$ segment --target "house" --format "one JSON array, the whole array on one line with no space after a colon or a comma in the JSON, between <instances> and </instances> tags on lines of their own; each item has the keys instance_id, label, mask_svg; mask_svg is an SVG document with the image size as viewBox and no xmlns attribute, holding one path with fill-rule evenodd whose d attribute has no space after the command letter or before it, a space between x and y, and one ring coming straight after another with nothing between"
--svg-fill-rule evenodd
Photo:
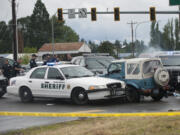
<instances>
[{"instance_id":1,"label":"house","mask_svg":"<svg viewBox=\"0 0 180 135\"><path fill-rule=\"evenodd\" d=\"M53 50L54 52L54 54L59 54L57 55L64 54L71 54L86 53L91 53L91 50L87 44L83 42L74 42L70 43L55 43L53 46L52 43L46 43L40 48L38 52L38 56L42 56L46 54L53 54Z\"/></svg>"}]
</instances>

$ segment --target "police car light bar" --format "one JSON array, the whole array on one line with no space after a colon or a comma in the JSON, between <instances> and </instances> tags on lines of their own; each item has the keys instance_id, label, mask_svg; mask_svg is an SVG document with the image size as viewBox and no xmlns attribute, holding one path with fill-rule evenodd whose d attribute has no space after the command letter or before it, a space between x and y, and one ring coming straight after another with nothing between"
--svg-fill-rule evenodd
<instances>
[{"instance_id":1,"label":"police car light bar","mask_svg":"<svg viewBox=\"0 0 180 135\"><path fill-rule=\"evenodd\" d=\"M50 66L59 65L63 63L59 62L49 62L45 65Z\"/></svg>"},{"instance_id":2,"label":"police car light bar","mask_svg":"<svg viewBox=\"0 0 180 135\"><path fill-rule=\"evenodd\" d=\"M88 54L83 54L83 56L109 56L109 53L86 53Z\"/></svg>"}]
</instances>

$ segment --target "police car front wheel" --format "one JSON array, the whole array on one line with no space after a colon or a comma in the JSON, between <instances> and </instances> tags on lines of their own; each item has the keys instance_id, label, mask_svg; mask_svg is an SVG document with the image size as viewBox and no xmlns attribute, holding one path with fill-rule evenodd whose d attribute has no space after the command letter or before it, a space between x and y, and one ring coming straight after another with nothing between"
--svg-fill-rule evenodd
<instances>
[{"instance_id":1,"label":"police car front wheel","mask_svg":"<svg viewBox=\"0 0 180 135\"><path fill-rule=\"evenodd\" d=\"M32 102L33 101L33 97L31 92L29 88L25 87L21 87L23 88L20 88L19 96L20 96L21 101L25 103L28 102Z\"/></svg>"},{"instance_id":2,"label":"police car front wheel","mask_svg":"<svg viewBox=\"0 0 180 135\"><path fill-rule=\"evenodd\" d=\"M75 104L82 105L86 104L88 101L88 97L86 91L85 93L85 89L84 91L81 87L81 89L75 89L72 93L72 100Z\"/></svg>"}]
</instances>

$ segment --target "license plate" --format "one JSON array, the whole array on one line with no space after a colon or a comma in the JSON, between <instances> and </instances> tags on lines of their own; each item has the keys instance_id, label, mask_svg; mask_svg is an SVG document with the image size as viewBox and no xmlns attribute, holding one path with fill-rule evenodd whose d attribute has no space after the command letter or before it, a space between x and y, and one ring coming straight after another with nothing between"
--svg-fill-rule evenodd
<instances>
[{"instance_id":1,"label":"license plate","mask_svg":"<svg viewBox=\"0 0 180 135\"><path fill-rule=\"evenodd\" d=\"M180 76L177 76L178 83L180 83Z\"/></svg>"},{"instance_id":2,"label":"license plate","mask_svg":"<svg viewBox=\"0 0 180 135\"><path fill-rule=\"evenodd\" d=\"M118 96L124 94L124 91L116 91L116 95Z\"/></svg>"}]
</instances>

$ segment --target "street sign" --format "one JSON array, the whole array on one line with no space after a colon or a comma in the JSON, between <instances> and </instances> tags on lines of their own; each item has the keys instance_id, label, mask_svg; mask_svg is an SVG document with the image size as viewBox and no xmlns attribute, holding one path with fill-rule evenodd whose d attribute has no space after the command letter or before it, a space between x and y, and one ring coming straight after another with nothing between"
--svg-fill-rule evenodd
<instances>
[{"instance_id":1,"label":"street sign","mask_svg":"<svg viewBox=\"0 0 180 135\"><path fill-rule=\"evenodd\" d=\"M68 18L71 19L75 18L75 9L68 9Z\"/></svg>"},{"instance_id":2,"label":"street sign","mask_svg":"<svg viewBox=\"0 0 180 135\"><path fill-rule=\"evenodd\" d=\"M79 18L87 18L87 9L86 8L83 8L79 9Z\"/></svg>"},{"instance_id":3,"label":"street sign","mask_svg":"<svg viewBox=\"0 0 180 135\"><path fill-rule=\"evenodd\" d=\"M169 0L169 3L171 6L176 5L180 5L180 0Z\"/></svg>"}]
</instances>

